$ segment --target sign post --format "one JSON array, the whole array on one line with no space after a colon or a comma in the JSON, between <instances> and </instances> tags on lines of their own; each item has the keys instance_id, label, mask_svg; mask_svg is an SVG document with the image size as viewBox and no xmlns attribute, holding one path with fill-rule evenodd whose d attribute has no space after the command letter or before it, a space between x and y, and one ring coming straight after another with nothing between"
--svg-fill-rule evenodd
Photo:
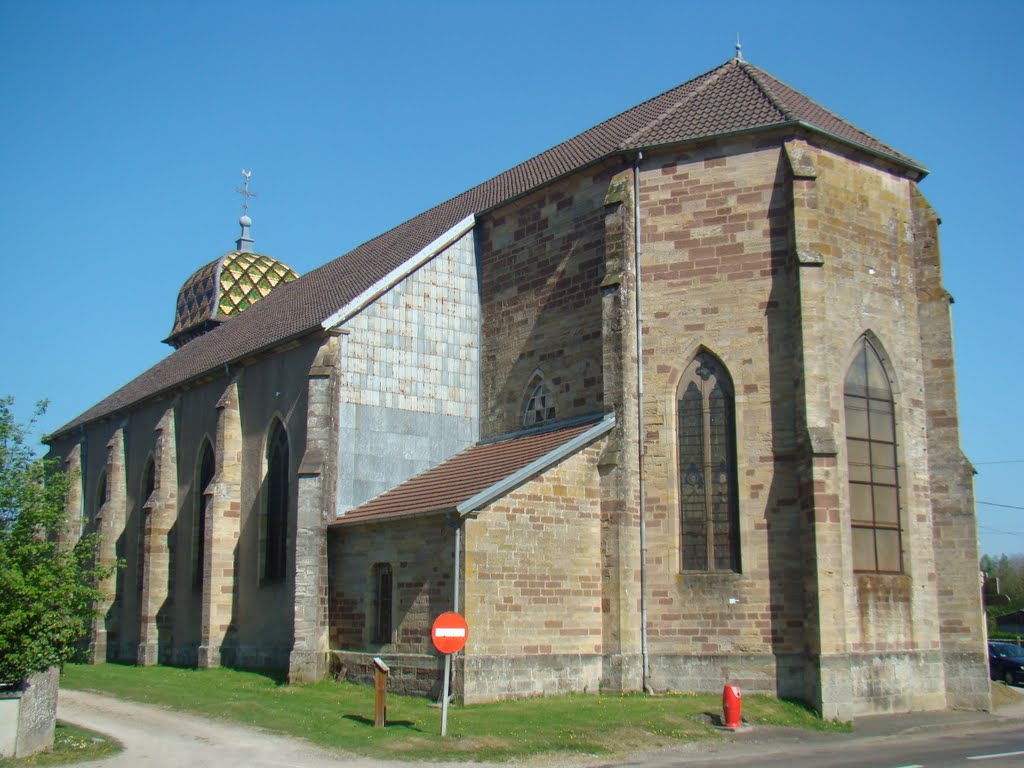
<instances>
[{"instance_id":1,"label":"sign post","mask_svg":"<svg viewBox=\"0 0 1024 768\"><path fill-rule=\"evenodd\" d=\"M466 621L460 614L452 612L446 612L437 617L434 622L431 631L432 640L436 649L445 656L445 666L442 696L442 713L441 736L446 736L450 676L451 668L451 654L458 652L463 648L468 637L468 626Z\"/></svg>"}]
</instances>

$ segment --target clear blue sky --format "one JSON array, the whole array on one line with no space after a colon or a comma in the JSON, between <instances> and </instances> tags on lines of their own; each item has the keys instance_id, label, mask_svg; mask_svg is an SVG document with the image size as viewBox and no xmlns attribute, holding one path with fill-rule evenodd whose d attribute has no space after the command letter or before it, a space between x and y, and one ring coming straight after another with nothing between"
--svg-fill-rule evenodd
<instances>
[{"instance_id":1,"label":"clear blue sky","mask_svg":"<svg viewBox=\"0 0 1024 768\"><path fill-rule=\"evenodd\" d=\"M253 169L255 247L304 273L371 237L612 115L730 59L738 31L746 58L932 169L921 187L941 215L946 283L956 300L954 312L964 450L978 468L978 501L1024 507L1021 402L1014 393L1024 377L1020 341L1024 271L1020 242L1024 91L1020 84L1024 3L1006 2L616 2L425 3L263 2L0 2L0 256L2 267L0 393L13 394L22 418L39 397L53 401L42 430L60 426L166 355L177 290L194 269L230 249L238 233L240 168ZM983 552L1024 552L1024 511L978 504Z\"/></svg>"}]
</instances>

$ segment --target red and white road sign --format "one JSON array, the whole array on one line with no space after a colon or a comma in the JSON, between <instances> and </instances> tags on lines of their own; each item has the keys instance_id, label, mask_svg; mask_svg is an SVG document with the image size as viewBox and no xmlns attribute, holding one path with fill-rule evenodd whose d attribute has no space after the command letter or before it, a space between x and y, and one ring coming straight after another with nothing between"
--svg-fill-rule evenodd
<instances>
[{"instance_id":1,"label":"red and white road sign","mask_svg":"<svg viewBox=\"0 0 1024 768\"><path fill-rule=\"evenodd\" d=\"M452 612L446 612L436 618L432 627L432 638L435 648L442 654L451 654L462 650L468 637L468 626L466 621L460 614Z\"/></svg>"}]
</instances>

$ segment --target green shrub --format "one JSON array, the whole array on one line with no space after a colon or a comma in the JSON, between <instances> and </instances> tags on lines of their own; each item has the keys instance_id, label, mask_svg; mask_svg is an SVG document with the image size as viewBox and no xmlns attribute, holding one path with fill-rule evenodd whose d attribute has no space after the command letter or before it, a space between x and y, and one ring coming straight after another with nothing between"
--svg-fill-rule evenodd
<instances>
[{"instance_id":1,"label":"green shrub","mask_svg":"<svg viewBox=\"0 0 1024 768\"><path fill-rule=\"evenodd\" d=\"M72 657L96 614L93 604L102 596L97 584L111 572L94 564L98 539L96 535L82 537L73 549L58 543L58 536L67 524L65 508L70 479L55 466L56 462L35 457L27 442L28 426L15 422L12 398L0 398L0 682L17 683L32 674L62 664ZM45 402L37 407L36 416L45 412Z\"/></svg>"}]
</instances>

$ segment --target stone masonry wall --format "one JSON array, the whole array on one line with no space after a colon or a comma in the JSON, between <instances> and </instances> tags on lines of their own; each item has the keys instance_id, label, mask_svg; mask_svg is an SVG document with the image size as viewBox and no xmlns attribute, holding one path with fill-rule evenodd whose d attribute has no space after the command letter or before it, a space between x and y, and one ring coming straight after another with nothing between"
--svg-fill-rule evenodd
<instances>
[{"instance_id":1,"label":"stone masonry wall","mask_svg":"<svg viewBox=\"0 0 1024 768\"><path fill-rule=\"evenodd\" d=\"M817 610L823 686L821 706L826 715L846 718L857 713L945 707L943 669L939 661L938 602L930 488L932 474L926 441L925 361L921 344L910 180L832 151L794 142L789 153L801 165L807 212L796 219L795 230L801 263L817 261L819 265L801 270L801 292L813 291L814 298L801 306L804 350L815 344L815 355L803 358L806 424L813 442L833 445L835 469L821 473L823 495L816 493L815 505ZM843 406L843 382L859 338L866 333L883 357L895 399L904 573L892 575L853 574ZM891 658L889 674L879 673L880 658ZM909 665L916 674L895 674Z\"/></svg>"},{"instance_id":2,"label":"stone masonry wall","mask_svg":"<svg viewBox=\"0 0 1024 768\"><path fill-rule=\"evenodd\" d=\"M372 680L371 656L380 655L390 668L389 690L403 693L427 695L437 692L444 660L433 648L430 629L436 615L453 609L454 532L442 514L380 524L333 526L328 533L328 566L329 643L341 676L364 682ZM393 598L391 621L393 639L387 643L373 643L375 599L374 565L388 563L392 570Z\"/></svg>"},{"instance_id":3,"label":"stone masonry wall","mask_svg":"<svg viewBox=\"0 0 1024 768\"><path fill-rule=\"evenodd\" d=\"M939 622L945 669L947 705L958 708L989 709L991 705L987 676L986 629L977 568L979 556L973 487L973 469L960 448L959 421L951 322L951 299L942 282L937 215L922 195L915 188L913 218L922 348L925 364L925 389L927 404L927 429L936 562L943 565L937 569Z\"/></svg>"},{"instance_id":4,"label":"stone masonry wall","mask_svg":"<svg viewBox=\"0 0 1024 768\"><path fill-rule=\"evenodd\" d=\"M598 690L602 674L601 504L597 462L606 441L602 439L501 498L465 524L465 614L470 630L465 656L464 697L468 703L524 696Z\"/></svg>"},{"instance_id":5,"label":"stone masonry wall","mask_svg":"<svg viewBox=\"0 0 1024 768\"><path fill-rule=\"evenodd\" d=\"M344 324L340 362L339 397L338 515L372 498L476 442L478 431L479 407L479 302L472 232L468 233Z\"/></svg>"},{"instance_id":6,"label":"stone masonry wall","mask_svg":"<svg viewBox=\"0 0 1024 768\"><path fill-rule=\"evenodd\" d=\"M241 437L239 501L240 512L235 561L235 590L230 623L225 639L225 665L254 668L287 669L290 650L293 644L296 529L298 494L297 474L306 442L308 372L320 348L322 336L313 335L292 347L247 365L239 384L239 410ZM289 450L288 518L284 578L269 580L264 577L267 445L275 419L280 421L287 435Z\"/></svg>"},{"instance_id":7,"label":"stone masonry wall","mask_svg":"<svg viewBox=\"0 0 1024 768\"><path fill-rule=\"evenodd\" d=\"M656 689L719 691L724 682L739 683L744 689L792 695L801 691L804 642L801 525L794 468L794 361L792 314L794 278L789 268L788 189L779 145L739 141L729 144L708 144L687 152L652 156L642 163L640 183L646 506L651 685ZM710 351L727 368L735 388L741 572L697 572L681 570L676 407L681 376L700 350Z\"/></svg>"},{"instance_id":8,"label":"stone masonry wall","mask_svg":"<svg viewBox=\"0 0 1024 768\"><path fill-rule=\"evenodd\" d=\"M482 306L481 399L487 406L481 416L481 436L488 437L522 428L530 381L539 369L555 401L557 420L603 411L601 315L600 283L604 275L604 200L612 173L604 167L572 177L506 206L478 220Z\"/></svg>"},{"instance_id":9,"label":"stone masonry wall","mask_svg":"<svg viewBox=\"0 0 1024 768\"><path fill-rule=\"evenodd\" d=\"M99 658L192 665L200 661L203 588L194 583L196 518L203 489L197 487L200 453L205 441L217 447L218 403L229 383L222 377L203 381L169 399L148 402L118 420L89 424L83 434L54 443L51 456L70 456L77 444L84 531L93 532L102 505L108 514L99 517L106 540L101 558L123 557L127 565L111 581L111 603L102 607L108 616L96 635L106 646ZM266 462L266 437L273 419L281 419L289 438L291 474L294 478L305 447L307 373L323 338L317 337L246 365L238 385L238 413L228 437L236 466L219 502L237 527L225 537L209 526L206 533L217 546L205 554L216 558L205 571L217 574L218 585L206 589L217 610L209 616L204 664L214 658L233 666L286 668L292 642L294 575L268 583L261 578L261 532ZM147 464L163 456L174 456L167 466L157 461L157 506L147 511L143 494ZM290 489L287 567L294 566L296 485ZM112 463L108 445L120 426L120 458ZM100 500L100 477L107 472L107 495ZM163 435L175 444L158 447ZM219 472L224 456L215 456ZM143 576L151 583L146 591Z\"/></svg>"}]
</instances>

